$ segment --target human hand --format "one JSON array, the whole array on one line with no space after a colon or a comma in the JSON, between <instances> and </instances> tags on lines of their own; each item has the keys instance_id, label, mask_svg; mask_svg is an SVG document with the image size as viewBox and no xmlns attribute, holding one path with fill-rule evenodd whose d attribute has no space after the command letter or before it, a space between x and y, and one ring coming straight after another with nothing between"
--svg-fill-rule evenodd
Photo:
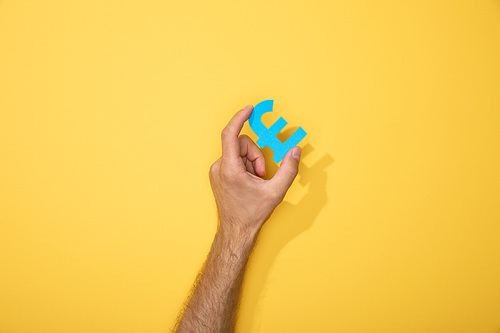
<instances>
[{"instance_id":1,"label":"human hand","mask_svg":"<svg viewBox=\"0 0 500 333\"><path fill-rule=\"evenodd\" d=\"M281 203L288 189L297 175L301 151L300 147L294 147L286 154L273 178L269 180L262 179L265 175L265 159L260 149L248 136L239 134L245 122L251 115L254 106L249 105L236 113L221 133L222 143L222 156L211 166L209 174L212 189L216 200L221 228L246 235L255 236L279 203Z\"/></svg>"}]
</instances>

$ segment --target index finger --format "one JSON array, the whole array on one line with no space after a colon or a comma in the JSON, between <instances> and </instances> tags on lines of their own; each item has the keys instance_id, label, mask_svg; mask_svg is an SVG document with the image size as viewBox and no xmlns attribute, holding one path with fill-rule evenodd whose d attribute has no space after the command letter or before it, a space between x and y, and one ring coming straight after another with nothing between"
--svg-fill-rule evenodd
<instances>
[{"instance_id":1,"label":"index finger","mask_svg":"<svg viewBox=\"0 0 500 333\"><path fill-rule=\"evenodd\" d=\"M245 122L249 118L251 114L253 109L253 105L248 105L236 113L222 131L221 135L222 143L222 156L224 160L235 160L240 157L240 150L238 138L240 132Z\"/></svg>"}]
</instances>

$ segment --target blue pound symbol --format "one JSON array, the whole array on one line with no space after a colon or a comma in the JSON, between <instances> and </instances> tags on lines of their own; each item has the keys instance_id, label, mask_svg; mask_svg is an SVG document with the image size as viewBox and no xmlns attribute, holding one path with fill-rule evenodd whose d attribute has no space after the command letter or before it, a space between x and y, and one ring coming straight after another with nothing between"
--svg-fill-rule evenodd
<instances>
[{"instance_id":1,"label":"blue pound symbol","mask_svg":"<svg viewBox=\"0 0 500 333\"><path fill-rule=\"evenodd\" d=\"M262 122L261 118L264 113L271 112L273 111L273 100L265 100L255 106L249 119L249 124L251 128L259 138L256 143L262 148L268 146L274 153L273 159L277 164L283 159L287 152L295 146L308 134L300 127L288 138L286 142L282 143L276 136L288 123L281 117L268 129Z\"/></svg>"}]
</instances>

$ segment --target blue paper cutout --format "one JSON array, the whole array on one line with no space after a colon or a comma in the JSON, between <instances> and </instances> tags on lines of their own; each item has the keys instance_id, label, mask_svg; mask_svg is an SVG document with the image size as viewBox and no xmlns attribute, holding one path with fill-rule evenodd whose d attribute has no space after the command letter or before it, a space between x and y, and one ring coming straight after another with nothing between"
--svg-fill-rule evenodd
<instances>
[{"instance_id":1,"label":"blue paper cutout","mask_svg":"<svg viewBox=\"0 0 500 333\"><path fill-rule=\"evenodd\" d=\"M273 159L277 164L282 160L288 151L294 147L308 134L300 127L283 143L275 136L288 124L281 116L269 129L262 122L261 118L264 113L271 112L273 111L273 100L266 100L259 103L255 106L249 119L249 124L251 128L259 138L256 142L261 148L268 146L274 153Z\"/></svg>"}]
</instances>

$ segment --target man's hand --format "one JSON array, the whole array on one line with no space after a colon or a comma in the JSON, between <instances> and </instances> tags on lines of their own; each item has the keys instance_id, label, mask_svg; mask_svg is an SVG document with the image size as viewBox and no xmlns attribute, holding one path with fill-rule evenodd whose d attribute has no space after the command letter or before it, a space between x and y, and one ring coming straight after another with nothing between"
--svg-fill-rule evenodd
<instances>
[{"instance_id":1,"label":"man's hand","mask_svg":"<svg viewBox=\"0 0 500 333\"><path fill-rule=\"evenodd\" d=\"M261 179L265 174L265 160L260 150L248 136L238 136L245 121L250 117L253 107L250 105L237 112L222 132L222 156L210 167L210 179L218 209L220 223L204 267L196 280L194 291L183 313L181 313L174 329L177 333L192 332L217 333L234 332L237 305L246 265L260 229L276 207L282 200L297 174L301 150L297 146L286 154L274 177L269 180Z\"/></svg>"},{"instance_id":2,"label":"man's hand","mask_svg":"<svg viewBox=\"0 0 500 333\"><path fill-rule=\"evenodd\" d=\"M217 205L220 219L220 227L247 235L256 235L264 223L283 199L288 189L297 175L301 151L300 147L295 147L286 154L273 178L269 180L265 180L261 177L265 176L265 159L259 148L248 136L239 134L245 122L251 115L254 106L249 105L236 113L222 131L222 156L210 168L210 181Z\"/></svg>"}]
</instances>

